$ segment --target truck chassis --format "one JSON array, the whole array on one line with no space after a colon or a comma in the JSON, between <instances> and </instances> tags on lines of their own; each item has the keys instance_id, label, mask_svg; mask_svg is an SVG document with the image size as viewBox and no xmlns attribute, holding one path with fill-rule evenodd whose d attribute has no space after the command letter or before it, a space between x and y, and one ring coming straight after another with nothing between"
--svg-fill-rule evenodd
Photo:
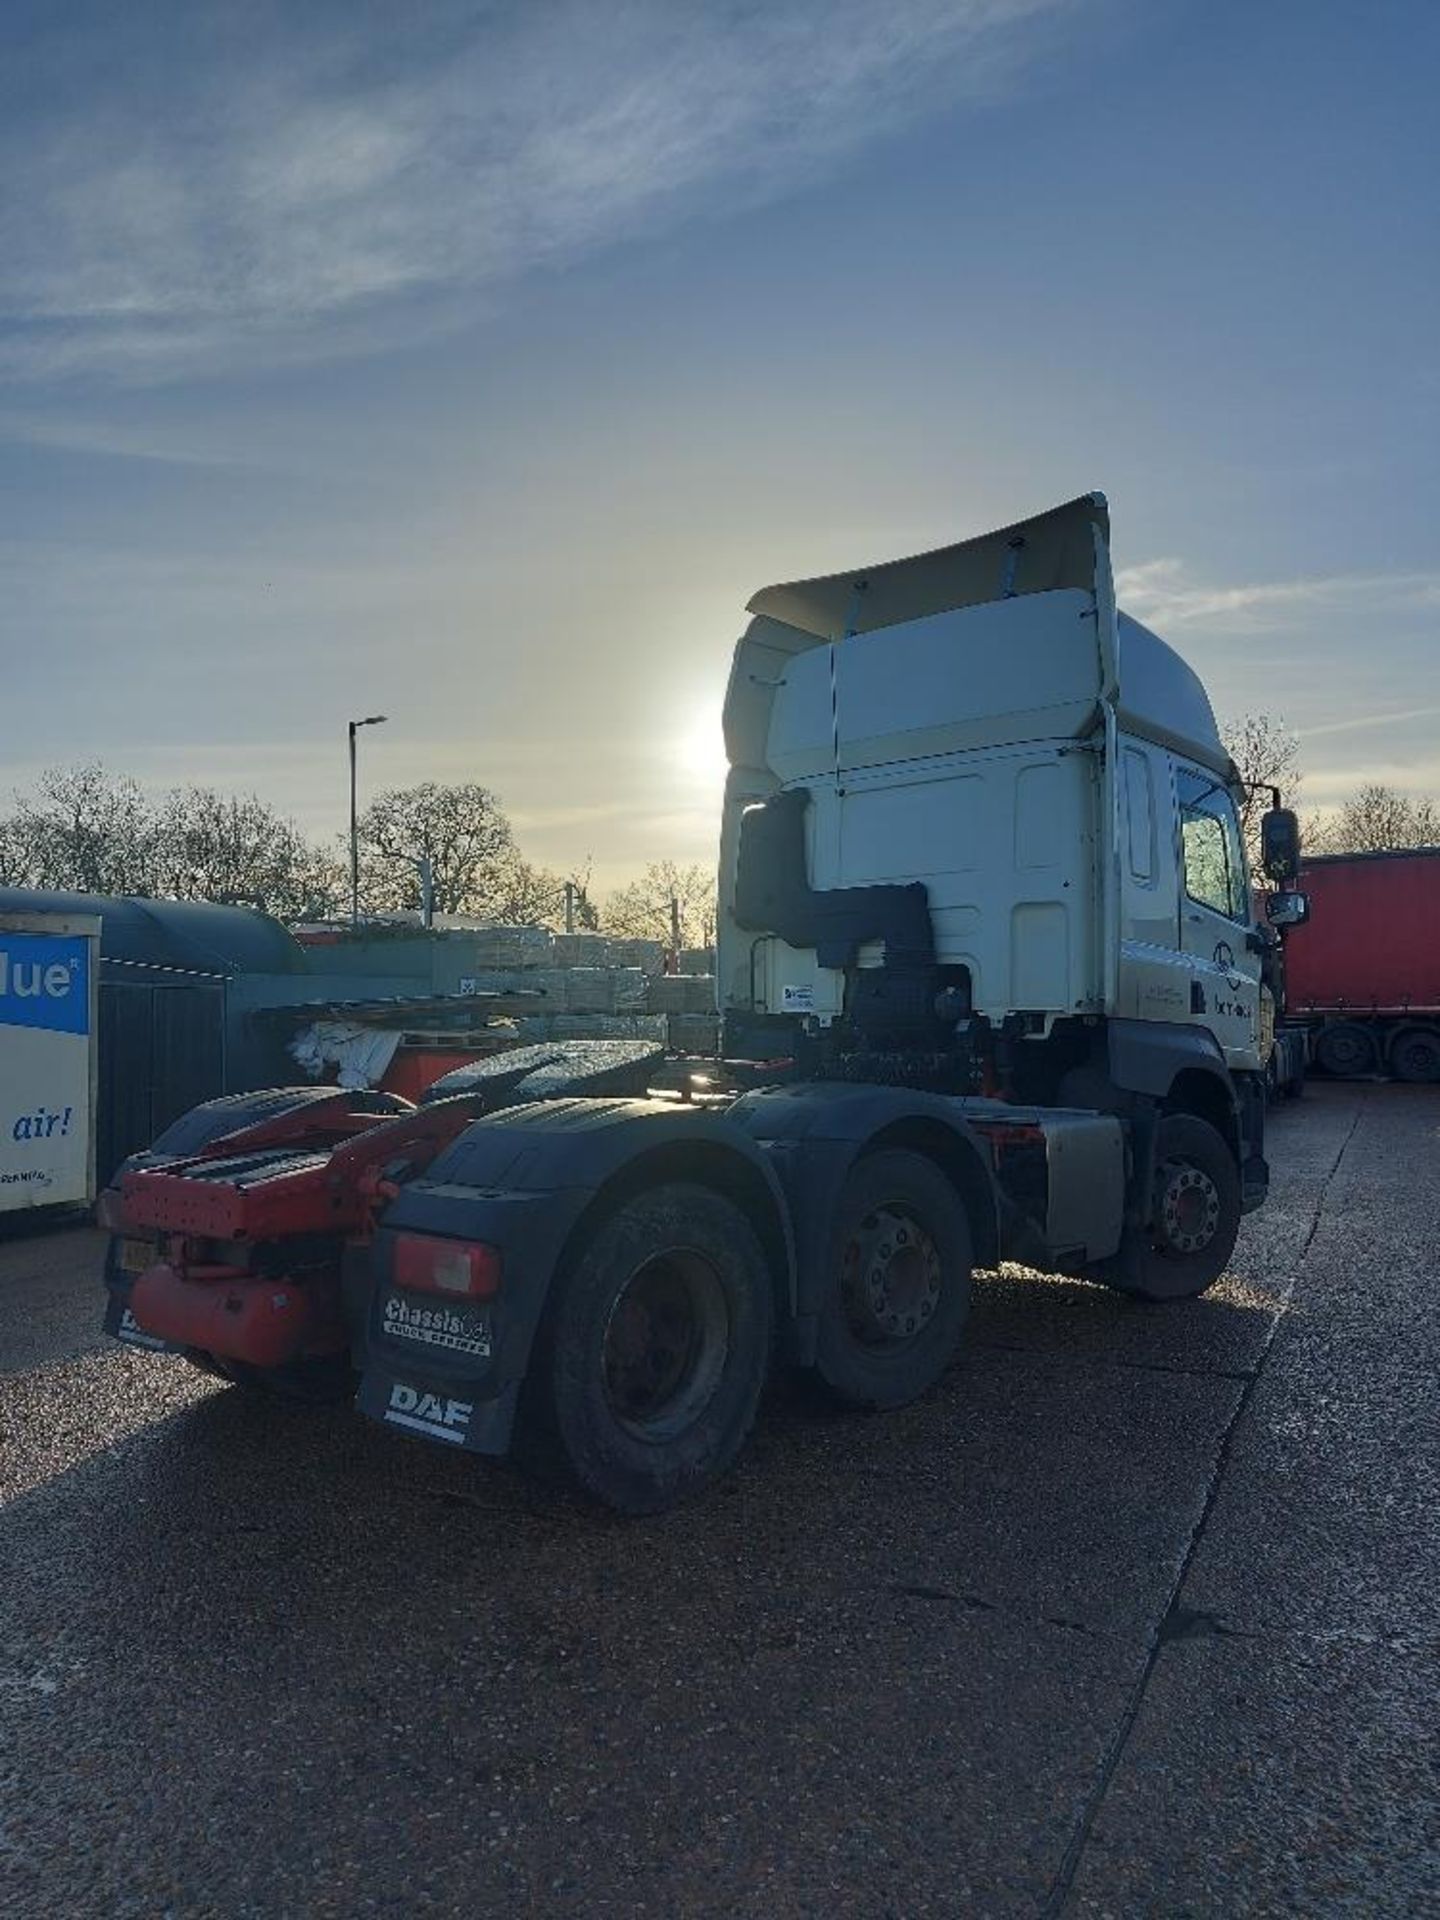
<instances>
[{"instance_id":1,"label":"truck chassis","mask_svg":"<svg viewBox=\"0 0 1440 1920\"><path fill-rule=\"evenodd\" d=\"M583 1043L572 1043L570 1076L552 1061L541 1101L504 1056L471 1070L472 1090L415 1108L393 1096L298 1088L207 1103L129 1163L101 1205L111 1232L106 1329L126 1344L176 1353L237 1384L319 1399L354 1393L362 1413L455 1450L514 1457L624 1512L655 1512L706 1483L736 1458L774 1363L805 1369L834 1400L859 1409L895 1408L928 1389L957 1353L968 1309L971 1271L1011 1259L1082 1274L1151 1298L1183 1298L1211 1284L1229 1255L1243 1202L1232 1152L1204 1120L1159 1112L1148 1129L1111 1115L849 1082L795 1081L739 1092L576 1096L587 1083ZM604 1074L642 1087L654 1063L644 1048Z\"/></svg>"}]
</instances>

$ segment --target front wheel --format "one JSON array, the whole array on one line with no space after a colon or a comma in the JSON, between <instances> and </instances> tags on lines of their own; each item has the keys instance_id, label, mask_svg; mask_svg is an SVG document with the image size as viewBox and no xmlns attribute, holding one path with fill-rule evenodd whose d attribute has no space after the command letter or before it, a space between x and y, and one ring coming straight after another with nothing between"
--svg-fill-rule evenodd
<instances>
[{"instance_id":1,"label":"front wheel","mask_svg":"<svg viewBox=\"0 0 1440 1920\"><path fill-rule=\"evenodd\" d=\"M1127 1227L1117 1254L1095 1266L1093 1276L1114 1289L1151 1302L1185 1300L1205 1292L1224 1272L1237 1238L1241 1212L1241 1184L1235 1160L1221 1135L1210 1124L1188 1114L1162 1116L1156 1139L1152 1218L1149 1228Z\"/></svg>"},{"instance_id":2,"label":"front wheel","mask_svg":"<svg viewBox=\"0 0 1440 1920\"><path fill-rule=\"evenodd\" d=\"M815 1372L832 1397L845 1405L870 1409L894 1409L918 1397L940 1377L955 1355L969 1310L973 1246L965 1203L945 1174L924 1156L909 1150L882 1150L863 1156L849 1172L838 1202L818 1327Z\"/></svg>"},{"instance_id":3,"label":"front wheel","mask_svg":"<svg viewBox=\"0 0 1440 1920\"><path fill-rule=\"evenodd\" d=\"M676 1182L639 1194L603 1222L561 1278L527 1388L519 1447L522 1460L578 1484L591 1497L625 1514L657 1513L702 1488L732 1464L750 1430L769 1368L775 1307L769 1261L742 1208L712 1189Z\"/></svg>"}]
</instances>

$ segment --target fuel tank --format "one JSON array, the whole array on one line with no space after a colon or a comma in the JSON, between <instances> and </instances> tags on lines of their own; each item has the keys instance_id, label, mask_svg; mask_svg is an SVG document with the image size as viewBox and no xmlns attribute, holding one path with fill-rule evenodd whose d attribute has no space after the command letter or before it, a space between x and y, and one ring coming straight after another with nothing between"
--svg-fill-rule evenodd
<instances>
[{"instance_id":1,"label":"fuel tank","mask_svg":"<svg viewBox=\"0 0 1440 1920\"><path fill-rule=\"evenodd\" d=\"M198 1348L217 1356L267 1368L280 1366L304 1353L339 1350L345 1345L336 1289L309 1279L304 1287L283 1278L246 1277L200 1278L182 1275L163 1261L150 1267L135 1280L129 1303L132 1316L144 1330L173 1345Z\"/></svg>"}]
</instances>

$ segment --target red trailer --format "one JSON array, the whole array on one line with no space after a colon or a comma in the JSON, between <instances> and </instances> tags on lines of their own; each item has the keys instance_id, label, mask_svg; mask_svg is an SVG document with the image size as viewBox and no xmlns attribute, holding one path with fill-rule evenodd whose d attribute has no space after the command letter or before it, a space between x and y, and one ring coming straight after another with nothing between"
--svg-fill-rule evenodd
<instances>
[{"instance_id":1,"label":"red trailer","mask_svg":"<svg viewBox=\"0 0 1440 1920\"><path fill-rule=\"evenodd\" d=\"M1386 1073L1411 1082L1440 1082L1440 847L1399 852L1306 857L1300 885L1312 901L1309 921L1292 930L1285 951L1286 999L1289 1023L1310 1028L1315 1059L1325 1070L1343 1075Z\"/></svg>"}]
</instances>

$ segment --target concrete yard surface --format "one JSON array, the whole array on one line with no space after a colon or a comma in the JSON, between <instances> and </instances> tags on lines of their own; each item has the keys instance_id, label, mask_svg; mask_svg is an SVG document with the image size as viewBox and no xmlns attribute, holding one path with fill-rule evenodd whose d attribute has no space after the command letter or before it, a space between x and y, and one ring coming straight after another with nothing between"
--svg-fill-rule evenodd
<instances>
[{"instance_id":1,"label":"concrete yard surface","mask_svg":"<svg viewBox=\"0 0 1440 1920\"><path fill-rule=\"evenodd\" d=\"M1440 1089L1319 1085L1272 1117L1273 1202L1245 1224L1232 1275L1201 1302L1147 1309L1084 1284L1012 1272L979 1280L965 1357L925 1401L884 1419L823 1415L777 1391L735 1473L703 1500L659 1521L621 1522L537 1491L510 1473L387 1434L347 1410L304 1411L220 1387L177 1359L126 1352L100 1339L99 1236L74 1229L0 1240L0 1912L82 1914L1407 1915L1439 1912L1440 1360Z\"/></svg>"}]
</instances>

